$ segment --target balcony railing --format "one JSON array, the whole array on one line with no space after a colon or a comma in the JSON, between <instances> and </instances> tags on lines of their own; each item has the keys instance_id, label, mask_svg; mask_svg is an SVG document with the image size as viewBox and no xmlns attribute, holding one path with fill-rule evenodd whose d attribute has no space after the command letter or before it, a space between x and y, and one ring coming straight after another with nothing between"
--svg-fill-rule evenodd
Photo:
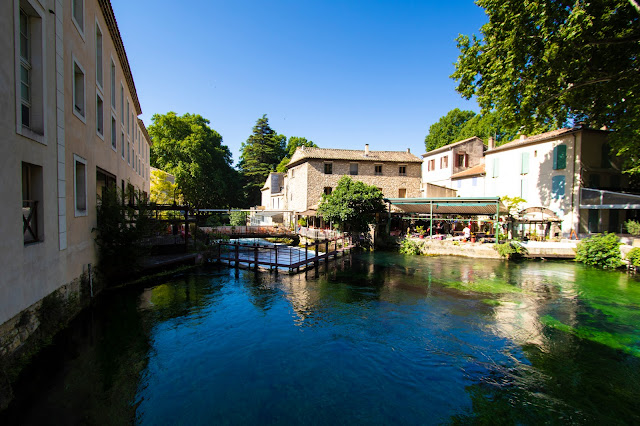
<instances>
[{"instance_id":1,"label":"balcony railing","mask_svg":"<svg viewBox=\"0 0 640 426\"><path fill-rule=\"evenodd\" d=\"M37 213L37 209L38 201L32 200L23 200L22 212L23 220L23 224L24 244L32 243L39 241L37 224L38 222Z\"/></svg>"}]
</instances>

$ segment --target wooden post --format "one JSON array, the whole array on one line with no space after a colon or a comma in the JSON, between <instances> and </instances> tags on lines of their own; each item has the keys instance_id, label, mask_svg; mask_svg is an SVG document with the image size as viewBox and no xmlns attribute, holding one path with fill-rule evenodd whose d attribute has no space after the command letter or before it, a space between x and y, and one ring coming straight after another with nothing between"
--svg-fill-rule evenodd
<instances>
[{"instance_id":1,"label":"wooden post","mask_svg":"<svg viewBox=\"0 0 640 426\"><path fill-rule=\"evenodd\" d=\"M256 269L257 271L258 265L258 246L254 247L254 269Z\"/></svg>"},{"instance_id":2,"label":"wooden post","mask_svg":"<svg viewBox=\"0 0 640 426\"><path fill-rule=\"evenodd\" d=\"M239 243L235 243L235 267L238 268L239 266Z\"/></svg>"},{"instance_id":3,"label":"wooden post","mask_svg":"<svg viewBox=\"0 0 640 426\"><path fill-rule=\"evenodd\" d=\"M278 247L276 244L275 249L275 270L277 274L278 266Z\"/></svg>"},{"instance_id":4,"label":"wooden post","mask_svg":"<svg viewBox=\"0 0 640 426\"><path fill-rule=\"evenodd\" d=\"M326 249L325 250L325 257L328 264L329 256L329 240L326 240L325 245Z\"/></svg>"},{"instance_id":5,"label":"wooden post","mask_svg":"<svg viewBox=\"0 0 640 426\"><path fill-rule=\"evenodd\" d=\"M318 260L318 250L319 244L317 240L314 243L315 252L314 259L314 265L317 269L319 263Z\"/></svg>"}]
</instances>

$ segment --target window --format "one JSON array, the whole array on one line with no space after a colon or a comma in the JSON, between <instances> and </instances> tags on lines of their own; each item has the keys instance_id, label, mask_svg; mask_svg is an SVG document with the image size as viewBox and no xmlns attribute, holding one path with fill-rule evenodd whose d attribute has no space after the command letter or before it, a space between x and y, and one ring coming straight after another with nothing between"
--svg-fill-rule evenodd
<instances>
[{"instance_id":1,"label":"window","mask_svg":"<svg viewBox=\"0 0 640 426\"><path fill-rule=\"evenodd\" d=\"M435 159L430 159L432 160L429 160L427 164L428 164L428 171L432 171L435 170Z\"/></svg>"},{"instance_id":2,"label":"window","mask_svg":"<svg viewBox=\"0 0 640 426\"><path fill-rule=\"evenodd\" d=\"M43 209L42 203L43 197L43 182L42 167L22 162L22 221L24 245L36 242L42 241L42 235L43 217L42 213Z\"/></svg>"},{"instance_id":3,"label":"window","mask_svg":"<svg viewBox=\"0 0 640 426\"><path fill-rule=\"evenodd\" d=\"M601 147L601 168L611 168L612 166L610 156L610 147L608 143L604 143Z\"/></svg>"},{"instance_id":4,"label":"window","mask_svg":"<svg viewBox=\"0 0 640 426\"><path fill-rule=\"evenodd\" d=\"M86 160L74 154L74 188L75 210L75 216L87 216L87 189Z\"/></svg>"},{"instance_id":5,"label":"window","mask_svg":"<svg viewBox=\"0 0 640 426\"><path fill-rule=\"evenodd\" d=\"M401 198L406 198L406 188L399 188L398 193L398 197Z\"/></svg>"},{"instance_id":6,"label":"window","mask_svg":"<svg viewBox=\"0 0 640 426\"><path fill-rule=\"evenodd\" d=\"M382 165L375 165L374 168L374 174L377 175L382 175Z\"/></svg>"},{"instance_id":7,"label":"window","mask_svg":"<svg viewBox=\"0 0 640 426\"><path fill-rule=\"evenodd\" d=\"M555 170L566 169L566 144L562 144L555 147L553 151L553 169Z\"/></svg>"},{"instance_id":8,"label":"window","mask_svg":"<svg viewBox=\"0 0 640 426\"><path fill-rule=\"evenodd\" d=\"M96 83L102 91L103 85L103 39L101 31L96 21Z\"/></svg>"},{"instance_id":9,"label":"window","mask_svg":"<svg viewBox=\"0 0 640 426\"><path fill-rule=\"evenodd\" d=\"M77 28L79 32L83 35L84 31L84 0L71 0L72 4L72 19Z\"/></svg>"},{"instance_id":10,"label":"window","mask_svg":"<svg viewBox=\"0 0 640 426\"><path fill-rule=\"evenodd\" d=\"M552 179L552 199L557 200L562 199L565 195L565 186L566 180L564 174L559 176L554 176Z\"/></svg>"},{"instance_id":11,"label":"window","mask_svg":"<svg viewBox=\"0 0 640 426\"><path fill-rule=\"evenodd\" d=\"M116 188L116 177L110 173L107 172L99 168L96 168L96 189L97 201L100 201L104 192L108 188Z\"/></svg>"},{"instance_id":12,"label":"window","mask_svg":"<svg viewBox=\"0 0 640 426\"><path fill-rule=\"evenodd\" d=\"M358 163L350 163L350 175L358 175Z\"/></svg>"},{"instance_id":13,"label":"window","mask_svg":"<svg viewBox=\"0 0 640 426\"><path fill-rule=\"evenodd\" d=\"M121 131L121 154L123 161L125 158L125 140L124 131Z\"/></svg>"},{"instance_id":14,"label":"window","mask_svg":"<svg viewBox=\"0 0 640 426\"><path fill-rule=\"evenodd\" d=\"M456 163L457 167L468 167L468 154L461 153L463 154L457 154L456 159L457 160Z\"/></svg>"},{"instance_id":15,"label":"window","mask_svg":"<svg viewBox=\"0 0 640 426\"><path fill-rule=\"evenodd\" d=\"M440 158L440 167L441 169L445 169L448 168L448 156L444 156Z\"/></svg>"},{"instance_id":16,"label":"window","mask_svg":"<svg viewBox=\"0 0 640 426\"><path fill-rule=\"evenodd\" d=\"M44 90L42 66L43 58L43 21L41 15L26 0L19 2L20 6L15 25L15 72L16 132L44 144Z\"/></svg>"},{"instance_id":17,"label":"window","mask_svg":"<svg viewBox=\"0 0 640 426\"><path fill-rule=\"evenodd\" d=\"M124 125L124 117L125 119L124 112L124 89L121 83L121 114L120 112L121 120L121 124Z\"/></svg>"},{"instance_id":18,"label":"window","mask_svg":"<svg viewBox=\"0 0 640 426\"><path fill-rule=\"evenodd\" d=\"M332 174L332 163L324 163L324 174Z\"/></svg>"},{"instance_id":19,"label":"window","mask_svg":"<svg viewBox=\"0 0 640 426\"><path fill-rule=\"evenodd\" d=\"M589 177L589 186L587 187L596 189L600 188L600 175L596 174L591 174Z\"/></svg>"},{"instance_id":20,"label":"window","mask_svg":"<svg viewBox=\"0 0 640 426\"><path fill-rule=\"evenodd\" d=\"M111 145L113 150L117 152L117 135L116 118L112 114L111 119Z\"/></svg>"},{"instance_id":21,"label":"window","mask_svg":"<svg viewBox=\"0 0 640 426\"><path fill-rule=\"evenodd\" d=\"M492 173L491 177L493 178L497 178L499 175L499 160L498 158L494 158L493 160L492 167Z\"/></svg>"},{"instance_id":22,"label":"window","mask_svg":"<svg viewBox=\"0 0 640 426\"><path fill-rule=\"evenodd\" d=\"M473 187L477 187L478 182L478 178L477 177L473 177L472 180L472 185Z\"/></svg>"},{"instance_id":23,"label":"window","mask_svg":"<svg viewBox=\"0 0 640 426\"><path fill-rule=\"evenodd\" d=\"M458 179L457 181L456 179L456 186L459 190L462 186L462 180Z\"/></svg>"},{"instance_id":24,"label":"window","mask_svg":"<svg viewBox=\"0 0 640 426\"><path fill-rule=\"evenodd\" d=\"M521 175L525 175L529 173L529 154L528 152L524 152L522 153L521 154Z\"/></svg>"},{"instance_id":25,"label":"window","mask_svg":"<svg viewBox=\"0 0 640 426\"><path fill-rule=\"evenodd\" d=\"M400 165L399 168L399 176L406 176L406 165Z\"/></svg>"},{"instance_id":26,"label":"window","mask_svg":"<svg viewBox=\"0 0 640 426\"><path fill-rule=\"evenodd\" d=\"M326 195L330 195L332 192L332 187L324 187L324 194Z\"/></svg>"},{"instance_id":27,"label":"window","mask_svg":"<svg viewBox=\"0 0 640 426\"><path fill-rule=\"evenodd\" d=\"M130 166L131 164L131 154L130 143L131 142L127 141L127 161Z\"/></svg>"},{"instance_id":28,"label":"window","mask_svg":"<svg viewBox=\"0 0 640 426\"><path fill-rule=\"evenodd\" d=\"M85 74L83 68L78 64L74 57L73 62L73 92L74 106L73 110L75 115L79 117L83 121L85 121Z\"/></svg>"},{"instance_id":29,"label":"window","mask_svg":"<svg viewBox=\"0 0 640 426\"><path fill-rule=\"evenodd\" d=\"M104 115L103 100L98 92L96 92L96 129L97 133L100 137L104 139Z\"/></svg>"},{"instance_id":30,"label":"window","mask_svg":"<svg viewBox=\"0 0 640 426\"><path fill-rule=\"evenodd\" d=\"M115 112L116 104L116 85L115 81L116 77L116 68L114 63L112 59L111 62L110 72L111 84L111 106Z\"/></svg>"},{"instance_id":31,"label":"window","mask_svg":"<svg viewBox=\"0 0 640 426\"><path fill-rule=\"evenodd\" d=\"M130 118L130 104L128 100L127 99L126 107L127 127L127 134L130 135L130 123L131 125Z\"/></svg>"},{"instance_id":32,"label":"window","mask_svg":"<svg viewBox=\"0 0 640 426\"><path fill-rule=\"evenodd\" d=\"M22 125L26 127L30 127L31 121L31 49L31 41L30 18L22 8L20 11L20 82L21 105L22 103L21 115Z\"/></svg>"}]
</instances>

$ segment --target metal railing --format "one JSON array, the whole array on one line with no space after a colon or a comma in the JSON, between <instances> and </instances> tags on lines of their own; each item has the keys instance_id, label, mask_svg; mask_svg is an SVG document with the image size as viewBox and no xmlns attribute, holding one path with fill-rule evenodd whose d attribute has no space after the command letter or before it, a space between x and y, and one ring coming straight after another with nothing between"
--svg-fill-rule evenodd
<instances>
[{"instance_id":1,"label":"metal railing","mask_svg":"<svg viewBox=\"0 0 640 426\"><path fill-rule=\"evenodd\" d=\"M37 224L38 220L37 215L37 209L38 201L34 200L23 200L22 210L23 224L24 244L32 243L39 241Z\"/></svg>"}]
</instances>

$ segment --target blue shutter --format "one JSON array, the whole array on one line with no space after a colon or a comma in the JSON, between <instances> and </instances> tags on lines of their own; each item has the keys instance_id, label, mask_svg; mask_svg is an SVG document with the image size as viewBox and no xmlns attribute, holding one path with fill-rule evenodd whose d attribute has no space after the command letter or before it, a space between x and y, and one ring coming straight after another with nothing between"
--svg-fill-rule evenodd
<instances>
[{"instance_id":1,"label":"blue shutter","mask_svg":"<svg viewBox=\"0 0 640 426\"><path fill-rule=\"evenodd\" d=\"M565 196L565 185L566 181L565 176L561 175L562 176L554 176L552 179L552 199L559 200Z\"/></svg>"}]
</instances>

